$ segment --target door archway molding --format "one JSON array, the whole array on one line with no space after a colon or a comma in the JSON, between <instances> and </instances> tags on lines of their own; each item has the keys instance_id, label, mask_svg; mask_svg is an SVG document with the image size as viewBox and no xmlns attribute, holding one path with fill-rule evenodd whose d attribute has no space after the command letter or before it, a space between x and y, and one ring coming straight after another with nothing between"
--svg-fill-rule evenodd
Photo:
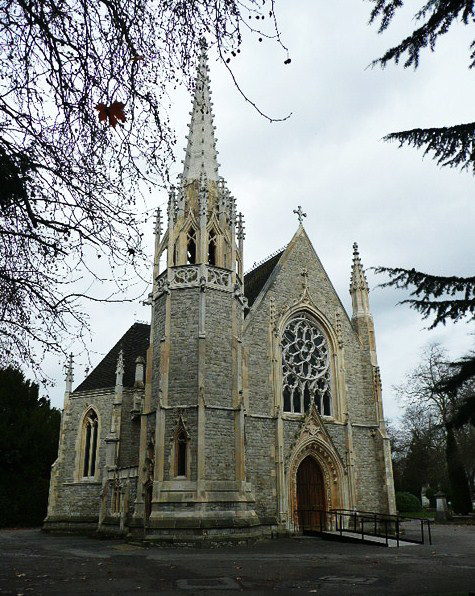
<instances>
[{"instance_id":1,"label":"door archway molding","mask_svg":"<svg viewBox=\"0 0 475 596\"><path fill-rule=\"evenodd\" d=\"M319 414L314 404L312 404L291 454L288 467L289 513L290 529L294 529L298 526L297 503L297 474L299 466L305 458L310 457L314 459L321 469L324 481L324 489L327 509L349 508L348 496L347 475L342 462L338 455L331 439L323 424Z\"/></svg>"}]
</instances>

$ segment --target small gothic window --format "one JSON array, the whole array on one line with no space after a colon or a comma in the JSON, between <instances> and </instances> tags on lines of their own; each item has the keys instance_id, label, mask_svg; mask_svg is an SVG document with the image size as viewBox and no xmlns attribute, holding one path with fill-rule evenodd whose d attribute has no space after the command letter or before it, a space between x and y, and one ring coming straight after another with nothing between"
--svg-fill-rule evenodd
<instances>
[{"instance_id":1,"label":"small gothic window","mask_svg":"<svg viewBox=\"0 0 475 596\"><path fill-rule=\"evenodd\" d=\"M194 228L190 228L187 237L187 264L196 264L196 232Z\"/></svg>"},{"instance_id":2,"label":"small gothic window","mask_svg":"<svg viewBox=\"0 0 475 596\"><path fill-rule=\"evenodd\" d=\"M120 484L115 484L112 492L112 496L111 511L114 514L120 513L121 509L122 501L122 495L121 488Z\"/></svg>"},{"instance_id":3,"label":"small gothic window","mask_svg":"<svg viewBox=\"0 0 475 596\"><path fill-rule=\"evenodd\" d=\"M309 410L310 404L314 402L319 412L324 415L331 415L330 364L328 344L325 337L309 316L303 313L291 319L284 330L281 343L282 351L283 381L283 408L285 412L302 413Z\"/></svg>"},{"instance_id":4,"label":"small gothic window","mask_svg":"<svg viewBox=\"0 0 475 596\"><path fill-rule=\"evenodd\" d=\"M216 264L216 249L217 241L216 232L212 229L209 234L208 253L208 263L211 265L215 266Z\"/></svg>"},{"instance_id":5,"label":"small gothic window","mask_svg":"<svg viewBox=\"0 0 475 596\"><path fill-rule=\"evenodd\" d=\"M82 474L84 478L94 477L96 470L96 460L98 437L98 416L94 409L90 409L84 418L83 429L83 467Z\"/></svg>"},{"instance_id":6,"label":"small gothic window","mask_svg":"<svg viewBox=\"0 0 475 596\"><path fill-rule=\"evenodd\" d=\"M184 431L180 431L176 439L176 476L186 476L187 472L187 437Z\"/></svg>"}]
</instances>

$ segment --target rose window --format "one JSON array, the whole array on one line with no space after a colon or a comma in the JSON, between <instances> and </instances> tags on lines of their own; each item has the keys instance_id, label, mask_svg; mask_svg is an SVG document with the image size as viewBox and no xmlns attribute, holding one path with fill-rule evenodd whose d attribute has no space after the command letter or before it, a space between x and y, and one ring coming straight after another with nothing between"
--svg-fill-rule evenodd
<instances>
[{"instance_id":1,"label":"rose window","mask_svg":"<svg viewBox=\"0 0 475 596\"><path fill-rule=\"evenodd\" d=\"M319 329L308 316L302 314L290 320L285 329L282 338L283 392L284 412L302 413L308 410L310 403L314 402L319 412L325 415L331 415L330 368L330 363L328 345L325 337Z\"/></svg>"}]
</instances>

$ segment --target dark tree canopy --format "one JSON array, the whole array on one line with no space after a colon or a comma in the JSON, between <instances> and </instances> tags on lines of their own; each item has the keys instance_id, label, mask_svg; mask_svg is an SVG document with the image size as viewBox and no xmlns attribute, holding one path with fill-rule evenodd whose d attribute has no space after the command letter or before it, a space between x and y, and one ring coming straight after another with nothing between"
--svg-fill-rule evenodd
<instances>
[{"instance_id":1,"label":"dark tree canopy","mask_svg":"<svg viewBox=\"0 0 475 596\"><path fill-rule=\"evenodd\" d=\"M390 281L381 285L411 290L410 298L403 301L419 312L424 319L433 317L430 328L450 321L455 322L465 319L472 322L475 318L475 277L437 276L410 269L378 267L375 272L389 274ZM389 49L371 65L384 67L393 62L397 65L402 61L405 68L410 67L419 68L422 51L428 49L435 51L438 38L448 33L456 22L468 26L475 22L475 2L471 0L426 0L418 3L414 18L417 27L397 45ZM383 140L398 142L400 147L410 146L424 150L424 154L429 155L442 167L459 167L475 174L475 122L441 127L419 128L387 134ZM368 0L373 4L369 24L378 24L378 32L382 33L388 29L399 10L404 6L404 0ZM446 388L457 391L469 377L475 376L475 354L466 356L461 362L454 364L453 374L446 380ZM475 422L475 403L472 397L460 405L461 409L454 419L458 425L469 421ZM469 68L475 67L475 41L471 44Z\"/></svg>"},{"instance_id":2,"label":"dark tree canopy","mask_svg":"<svg viewBox=\"0 0 475 596\"><path fill-rule=\"evenodd\" d=\"M50 407L49 399L38 396L38 386L27 380L19 370L12 368L0 370L0 527L34 525L40 524L46 515L46 511L51 464L56 459L61 415L59 411Z\"/></svg>"},{"instance_id":3,"label":"dark tree canopy","mask_svg":"<svg viewBox=\"0 0 475 596\"><path fill-rule=\"evenodd\" d=\"M407 376L406 381L401 385L395 388L397 397L404 409L401 427L397 433L392 429L391 434L394 447L395 481L398 490L407 490L419 496L422 486L429 486L433 489L441 488L448 491L455 511L466 514L469 501L469 480L471 486L475 477L475 429L467 424L461 424L459 428L455 428L451 421L467 397L475 395L475 381L467 379L463 386L450 389L445 388L445 383L452 373L446 352L437 343L427 347L423 353L421 361Z\"/></svg>"},{"instance_id":4,"label":"dark tree canopy","mask_svg":"<svg viewBox=\"0 0 475 596\"><path fill-rule=\"evenodd\" d=\"M123 286L117 277L142 263L141 223L148 214L142 197L155 185L168 185L168 167L173 159L174 135L169 120L170 94L179 83L190 87L204 37L215 55L226 65L241 51L243 30L281 42L274 13L274 0L212 0L97 0L0 0L0 239L0 366L23 362L35 367L39 361L38 347L59 350L62 336L73 330L80 335L86 320L80 308L77 285L71 285L78 270L117 282L117 296L106 296L82 289L78 292L96 299L121 299ZM95 265L108 260L108 276L100 273Z\"/></svg>"},{"instance_id":5,"label":"dark tree canopy","mask_svg":"<svg viewBox=\"0 0 475 596\"><path fill-rule=\"evenodd\" d=\"M399 268L376 267L375 273L387 273L391 279L380 287L393 287L401 289L411 289L410 298L402 301L403 304L408 304L420 313L424 319L434 317L429 328L434 328L440 324L444 324L448 321L456 322L466 318L470 320L475 320L475 277L437 276L419 272L414 269L410 270ZM450 296L458 296L455 298L447 298Z\"/></svg>"},{"instance_id":6,"label":"dark tree canopy","mask_svg":"<svg viewBox=\"0 0 475 596\"><path fill-rule=\"evenodd\" d=\"M448 33L454 24L459 23L469 26L475 22L475 3L471 0L426 0L419 3L413 19L417 25L415 29L397 45L389 49L379 58L372 63L373 66L385 67L392 62L398 64L402 61L405 68L410 67L419 68L422 51L428 49L435 51L438 38ZM475 175L475 122L441 127L433 127L425 129L417 128L412 130L390 133L383 138L387 141L398 141L400 147L406 145L422 149L433 157L440 166L459 167L469 170ZM404 4L403 0L368 0L374 4L370 18L370 24L378 23L378 32L383 33L390 26L398 11ZM475 67L475 41L470 45L470 68Z\"/></svg>"}]
</instances>

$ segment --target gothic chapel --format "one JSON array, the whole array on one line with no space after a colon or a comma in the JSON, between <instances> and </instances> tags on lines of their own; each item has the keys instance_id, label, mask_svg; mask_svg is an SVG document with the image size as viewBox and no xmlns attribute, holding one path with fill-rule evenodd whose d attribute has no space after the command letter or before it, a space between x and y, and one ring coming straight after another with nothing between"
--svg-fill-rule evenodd
<instances>
[{"instance_id":1,"label":"gothic chapel","mask_svg":"<svg viewBox=\"0 0 475 596\"><path fill-rule=\"evenodd\" d=\"M250 539L301 532L311 515L326 523L325 510L340 509L396 513L389 441L383 418L381 388L367 284L356 244L354 248L351 276L352 318L348 317L304 229L299 208L300 225L287 247L243 275L244 220L218 171L206 56L202 55L198 69L183 173L175 190L170 193L166 230L158 211L155 232L155 262L151 300L151 325L135 323L73 392L72 358L68 365L58 458L52 467L48 512L44 528L49 531L80 531L122 535L160 543ZM160 272L159 264L166 255L166 267Z\"/></svg>"}]
</instances>

